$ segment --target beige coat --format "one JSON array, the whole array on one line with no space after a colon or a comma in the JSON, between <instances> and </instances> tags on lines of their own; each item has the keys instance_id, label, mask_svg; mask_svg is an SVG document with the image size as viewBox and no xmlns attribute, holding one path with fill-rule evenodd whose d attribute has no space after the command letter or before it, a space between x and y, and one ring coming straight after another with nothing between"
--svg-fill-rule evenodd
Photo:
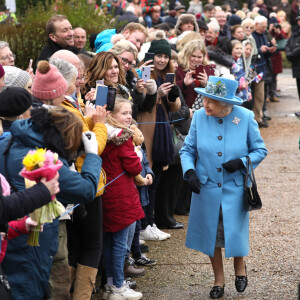
<instances>
[{"instance_id":1,"label":"beige coat","mask_svg":"<svg viewBox=\"0 0 300 300\"><path fill-rule=\"evenodd\" d=\"M154 136L155 129L156 115L156 111L157 105L162 103L164 109L166 113L167 118L168 120L168 116L165 108L161 98L158 95L157 98L156 105L155 105L151 112L142 112L138 114L137 122L139 123L148 122L154 122L150 124L139 124L139 128L142 132L144 136L145 141L144 142L146 146L147 156L148 159L150 164L151 169L153 164L152 157L152 148ZM179 110L181 106L181 102L179 97L178 97L175 102L168 102L169 109L171 112L175 112Z\"/></svg>"}]
</instances>

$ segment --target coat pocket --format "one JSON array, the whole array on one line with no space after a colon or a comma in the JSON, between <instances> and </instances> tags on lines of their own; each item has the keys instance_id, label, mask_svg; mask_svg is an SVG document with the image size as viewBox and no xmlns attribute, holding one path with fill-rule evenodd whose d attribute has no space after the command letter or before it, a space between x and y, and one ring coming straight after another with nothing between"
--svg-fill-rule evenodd
<instances>
[{"instance_id":1,"label":"coat pocket","mask_svg":"<svg viewBox=\"0 0 300 300\"><path fill-rule=\"evenodd\" d=\"M244 184L244 180L243 176L236 176L234 179L236 185L238 186L242 186Z\"/></svg>"}]
</instances>

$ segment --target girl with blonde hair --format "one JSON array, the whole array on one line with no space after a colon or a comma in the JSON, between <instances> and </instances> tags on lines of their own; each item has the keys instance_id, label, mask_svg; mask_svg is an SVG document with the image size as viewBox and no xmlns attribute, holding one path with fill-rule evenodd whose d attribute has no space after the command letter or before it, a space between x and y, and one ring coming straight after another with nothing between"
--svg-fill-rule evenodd
<instances>
[{"instance_id":1,"label":"girl with blonde hair","mask_svg":"<svg viewBox=\"0 0 300 300\"><path fill-rule=\"evenodd\" d=\"M208 65L206 48L202 40L193 40L186 44L182 51L179 52L178 56L178 60L179 66L176 71L176 83L180 88L182 92L185 99L187 105L191 108L195 100L197 95L195 91L194 92L196 78L194 78L195 71L198 65ZM207 82L207 75L204 70L204 73L200 73L197 78L200 82L200 87L205 87Z\"/></svg>"}]
</instances>

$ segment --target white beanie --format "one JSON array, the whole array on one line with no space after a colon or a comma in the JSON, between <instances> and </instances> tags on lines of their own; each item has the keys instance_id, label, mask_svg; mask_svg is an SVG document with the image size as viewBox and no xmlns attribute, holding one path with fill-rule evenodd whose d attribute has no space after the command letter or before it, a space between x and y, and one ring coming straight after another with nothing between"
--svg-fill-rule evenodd
<instances>
[{"instance_id":1,"label":"white beanie","mask_svg":"<svg viewBox=\"0 0 300 300\"><path fill-rule=\"evenodd\" d=\"M29 73L18 68L13 66L3 66L3 67L5 71L5 79L4 77L5 84L5 88L10 87L19 87L24 88L31 78Z\"/></svg>"}]
</instances>

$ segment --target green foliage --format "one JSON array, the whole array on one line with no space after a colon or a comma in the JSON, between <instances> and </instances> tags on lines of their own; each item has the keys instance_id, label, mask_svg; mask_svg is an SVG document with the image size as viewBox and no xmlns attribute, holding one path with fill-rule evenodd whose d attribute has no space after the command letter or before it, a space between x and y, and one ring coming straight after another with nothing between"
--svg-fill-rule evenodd
<instances>
[{"instance_id":1,"label":"green foliage","mask_svg":"<svg viewBox=\"0 0 300 300\"><path fill-rule=\"evenodd\" d=\"M16 66L26 70L30 59L33 59L34 65L41 51L46 44L48 39L45 32L46 23L55 13L66 15L73 27L83 27L87 32L87 37L92 33L98 33L108 28L113 28L114 24L111 24L111 16L103 13L96 12L93 5L89 5L86 0L68 1L63 1L55 12L53 1L48 2L48 0L41 1L35 0L27 1L23 0L24 8L28 3L32 6L27 6L24 16L18 19L22 26L18 27L10 25L1 25L0 35L0 39L8 42L12 51L16 56ZM17 1L22 2L22 0Z\"/></svg>"}]
</instances>

